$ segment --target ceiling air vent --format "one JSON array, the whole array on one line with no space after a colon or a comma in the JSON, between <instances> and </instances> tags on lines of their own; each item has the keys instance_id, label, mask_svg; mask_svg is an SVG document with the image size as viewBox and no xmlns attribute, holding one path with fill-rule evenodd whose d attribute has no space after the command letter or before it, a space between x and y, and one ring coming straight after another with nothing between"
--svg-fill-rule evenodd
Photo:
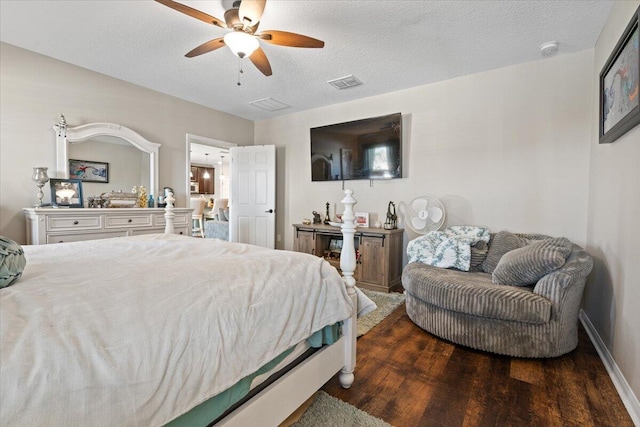
<instances>
[{"instance_id":1,"label":"ceiling air vent","mask_svg":"<svg viewBox=\"0 0 640 427\"><path fill-rule=\"evenodd\" d=\"M349 75L343 77L328 81L329 84L333 86L337 89L345 89L361 85L363 83L353 75Z\"/></svg>"},{"instance_id":2,"label":"ceiling air vent","mask_svg":"<svg viewBox=\"0 0 640 427\"><path fill-rule=\"evenodd\" d=\"M291 106L269 97L270 98L266 98L250 102L250 105L268 111L276 111L291 108Z\"/></svg>"}]
</instances>

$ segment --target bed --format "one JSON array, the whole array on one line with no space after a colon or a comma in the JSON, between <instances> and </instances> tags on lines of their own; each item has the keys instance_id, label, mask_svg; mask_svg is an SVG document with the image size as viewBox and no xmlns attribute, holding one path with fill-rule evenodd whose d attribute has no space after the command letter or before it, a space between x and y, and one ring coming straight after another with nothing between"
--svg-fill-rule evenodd
<instances>
[{"instance_id":1,"label":"bed","mask_svg":"<svg viewBox=\"0 0 640 427\"><path fill-rule=\"evenodd\" d=\"M217 420L217 426L278 425L339 370L342 387L349 388L354 380L357 299L354 278L355 254L353 246L353 196L346 190L341 265L343 277L323 259L302 253L270 250L249 245L172 235L172 205L167 206L167 228L165 234L24 247L27 265L19 282L0 291L0 425L78 425L161 426L195 409L272 364L285 365L302 351L299 346L320 334L331 336L329 343L301 361L230 413ZM219 412L206 421L202 426L217 419ZM341 325L341 336L334 332Z\"/></svg>"}]
</instances>

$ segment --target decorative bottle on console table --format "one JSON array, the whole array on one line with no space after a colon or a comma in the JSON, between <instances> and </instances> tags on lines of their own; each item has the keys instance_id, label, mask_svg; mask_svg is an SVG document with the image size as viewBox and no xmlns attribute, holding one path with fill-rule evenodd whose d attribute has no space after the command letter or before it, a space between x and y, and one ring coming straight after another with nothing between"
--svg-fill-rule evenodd
<instances>
[{"instance_id":1,"label":"decorative bottle on console table","mask_svg":"<svg viewBox=\"0 0 640 427\"><path fill-rule=\"evenodd\" d=\"M330 221L331 221L330 217L329 212L330 203L328 201L326 204L326 211L325 215L324 222L325 225L329 225Z\"/></svg>"}]
</instances>

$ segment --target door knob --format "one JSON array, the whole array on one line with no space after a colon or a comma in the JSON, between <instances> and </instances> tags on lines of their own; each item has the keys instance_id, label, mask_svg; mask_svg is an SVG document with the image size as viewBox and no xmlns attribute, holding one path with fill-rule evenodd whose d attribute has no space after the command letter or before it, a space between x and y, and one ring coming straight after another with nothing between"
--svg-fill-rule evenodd
<instances>
[{"instance_id":1,"label":"door knob","mask_svg":"<svg viewBox=\"0 0 640 427\"><path fill-rule=\"evenodd\" d=\"M265 213L273 213L273 209L268 209L270 210L265 211Z\"/></svg>"}]
</instances>

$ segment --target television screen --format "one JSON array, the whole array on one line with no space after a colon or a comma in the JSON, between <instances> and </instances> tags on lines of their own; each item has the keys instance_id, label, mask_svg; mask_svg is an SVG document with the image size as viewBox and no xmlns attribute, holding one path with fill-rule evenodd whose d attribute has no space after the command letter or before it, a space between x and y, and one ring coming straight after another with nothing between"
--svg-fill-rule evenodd
<instances>
[{"instance_id":1,"label":"television screen","mask_svg":"<svg viewBox=\"0 0 640 427\"><path fill-rule=\"evenodd\" d=\"M401 113L314 128L310 129L311 149L311 167L312 181L371 179L389 179L402 177L402 142Z\"/></svg>"}]
</instances>

